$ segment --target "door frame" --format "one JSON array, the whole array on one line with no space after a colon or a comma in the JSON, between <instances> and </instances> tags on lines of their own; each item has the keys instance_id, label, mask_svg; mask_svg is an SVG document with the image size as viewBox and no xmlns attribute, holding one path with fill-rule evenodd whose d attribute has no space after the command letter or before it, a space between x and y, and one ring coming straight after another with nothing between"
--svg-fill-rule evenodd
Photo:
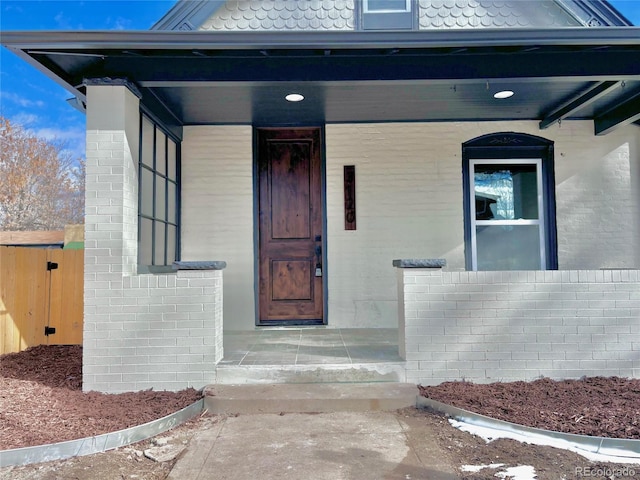
<instances>
[{"instance_id":1,"label":"door frame","mask_svg":"<svg viewBox=\"0 0 640 480\"><path fill-rule=\"evenodd\" d=\"M329 267L327 259L327 211L326 188L326 146L325 125L289 125L285 126L263 125L254 125L252 131L253 218L254 269L254 302L255 308L254 318L256 327L279 327L324 326L328 325L328 275ZM322 273L323 317L321 323L314 320L282 321L271 321L264 323L260 321L260 294L259 289L260 267L259 195L258 146L258 130L300 130L303 129L314 129L319 130L320 142L320 183L322 230Z\"/></svg>"}]
</instances>

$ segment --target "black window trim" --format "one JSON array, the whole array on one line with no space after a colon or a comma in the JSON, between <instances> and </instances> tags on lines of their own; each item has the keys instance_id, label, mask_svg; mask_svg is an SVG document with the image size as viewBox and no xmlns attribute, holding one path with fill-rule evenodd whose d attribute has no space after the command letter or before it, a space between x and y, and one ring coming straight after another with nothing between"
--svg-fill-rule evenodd
<instances>
[{"instance_id":1,"label":"black window trim","mask_svg":"<svg viewBox=\"0 0 640 480\"><path fill-rule=\"evenodd\" d=\"M180 238L181 224L180 212L181 192L181 140L167 128L162 125L155 116L141 108L139 118L139 150L138 173L138 254L137 263L139 272L160 272L172 270L172 265L167 265L168 225L175 226L175 260L180 261L181 242ZM153 221L153 227L151 231L151 264L141 263L140 254L142 219L147 219ZM152 215L142 213L142 173L143 169L152 173L153 177L152 196L153 194ZM143 162L143 127L145 117L153 127L153 144L152 168ZM165 224L164 233L164 258L163 264L156 264L156 231L155 224L156 220ZM164 207L165 219L158 219L156 213L157 183L160 177L165 183ZM165 163L164 174L160 173L157 168L157 133L159 129L164 135L164 158ZM176 150L175 180L170 179L168 168L169 140L174 142ZM168 184L172 182L175 186L175 223L169 221L169 193Z\"/></svg>"},{"instance_id":2,"label":"black window trim","mask_svg":"<svg viewBox=\"0 0 640 480\"><path fill-rule=\"evenodd\" d=\"M468 271L472 270L471 234L470 189L470 160L513 159L542 159L542 175L546 241L545 245L546 257L546 270L558 270L558 254L556 216L554 157L554 142L538 136L523 133L509 132L500 132L479 136L462 144L462 159L464 222L465 266Z\"/></svg>"}]
</instances>

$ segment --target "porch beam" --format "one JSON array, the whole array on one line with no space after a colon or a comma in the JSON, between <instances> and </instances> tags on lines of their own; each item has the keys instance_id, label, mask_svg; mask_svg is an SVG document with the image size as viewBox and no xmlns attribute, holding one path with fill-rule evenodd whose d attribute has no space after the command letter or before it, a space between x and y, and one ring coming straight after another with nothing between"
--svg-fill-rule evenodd
<instances>
[{"instance_id":1,"label":"porch beam","mask_svg":"<svg viewBox=\"0 0 640 480\"><path fill-rule=\"evenodd\" d=\"M598 116L594 119L595 135L604 135L610 132L614 129L634 122L640 120L640 90L637 90L634 94L618 104L604 114Z\"/></svg>"},{"instance_id":2,"label":"porch beam","mask_svg":"<svg viewBox=\"0 0 640 480\"><path fill-rule=\"evenodd\" d=\"M354 55L313 56L305 52L284 56L185 57L168 55L136 57L106 54L104 60L90 63L73 73L75 81L81 82L83 77L126 76L140 83L155 82L239 82L326 81L413 80L518 79L535 79L546 78L589 81L626 80L640 80L640 49L602 52L588 51L573 52L541 51L525 53L489 52L452 55L435 54L426 52L389 55L378 55L371 52Z\"/></svg>"},{"instance_id":3,"label":"porch beam","mask_svg":"<svg viewBox=\"0 0 640 480\"><path fill-rule=\"evenodd\" d=\"M554 110L539 122L539 128L543 130L565 118L570 116L576 112L606 95L614 89L621 85L621 81L604 81L593 84L587 91L583 92Z\"/></svg>"}]
</instances>

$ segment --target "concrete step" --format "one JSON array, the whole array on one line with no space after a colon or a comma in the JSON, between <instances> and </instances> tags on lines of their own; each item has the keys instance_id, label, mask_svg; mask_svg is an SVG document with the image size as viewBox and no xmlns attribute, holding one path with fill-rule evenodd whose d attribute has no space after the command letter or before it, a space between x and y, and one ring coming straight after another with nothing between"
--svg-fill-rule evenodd
<instances>
[{"instance_id":1,"label":"concrete step","mask_svg":"<svg viewBox=\"0 0 640 480\"><path fill-rule=\"evenodd\" d=\"M306 383L358 383L381 382L406 382L405 362L385 362L383 363L340 364L288 365L231 365L219 364L216 369L215 383L231 385L242 384Z\"/></svg>"},{"instance_id":2,"label":"concrete step","mask_svg":"<svg viewBox=\"0 0 640 480\"><path fill-rule=\"evenodd\" d=\"M363 383L349 384L345 383L246 385L210 385L205 388L204 406L210 412L216 414L294 413L362 412L367 411L389 411L416 405L418 390L415 384L386 382L388 383Z\"/></svg>"}]
</instances>

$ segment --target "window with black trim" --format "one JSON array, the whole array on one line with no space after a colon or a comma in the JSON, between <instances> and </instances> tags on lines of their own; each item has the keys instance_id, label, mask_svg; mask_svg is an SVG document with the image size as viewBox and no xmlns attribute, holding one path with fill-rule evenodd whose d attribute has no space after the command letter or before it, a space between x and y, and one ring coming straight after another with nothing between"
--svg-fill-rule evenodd
<instances>
[{"instance_id":1,"label":"window with black trim","mask_svg":"<svg viewBox=\"0 0 640 480\"><path fill-rule=\"evenodd\" d=\"M138 265L145 267L157 267L170 266L174 261L179 259L179 201L180 145L147 115L141 112L140 123L139 201L138 230Z\"/></svg>"},{"instance_id":2,"label":"window with black trim","mask_svg":"<svg viewBox=\"0 0 640 480\"><path fill-rule=\"evenodd\" d=\"M384 30L413 29L417 18L416 13L416 0L362 0L362 2L356 2L356 6L361 5L362 10L361 14L363 30Z\"/></svg>"},{"instance_id":3,"label":"window with black trim","mask_svg":"<svg viewBox=\"0 0 640 480\"><path fill-rule=\"evenodd\" d=\"M500 133L477 138L463 145L463 171L465 227L465 249L467 270L541 270L557 268L557 248L555 218L555 193L553 166L553 143L542 138L524 134Z\"/></svg>"}]
</instances>

